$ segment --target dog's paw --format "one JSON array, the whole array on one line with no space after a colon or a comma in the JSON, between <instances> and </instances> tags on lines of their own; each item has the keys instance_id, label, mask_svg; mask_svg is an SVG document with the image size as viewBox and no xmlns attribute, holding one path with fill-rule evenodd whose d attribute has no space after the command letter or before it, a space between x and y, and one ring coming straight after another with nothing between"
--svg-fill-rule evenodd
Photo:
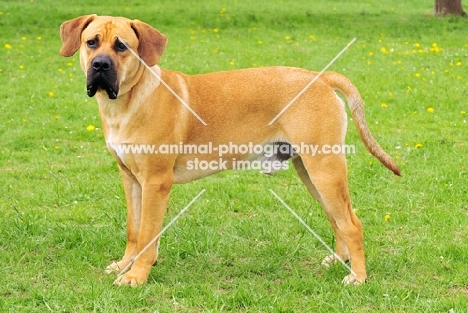
<instances>
[{"instance_id":1,"label":"dog's paw","mask_svg":"<svg viewBox=\"0 0 468 313\"><path fill-rule=\"evenodd\" d=\"M338 262L339 262L339 258L337 254L332 254L326 257L325 257L321 263L322 266L328 268L332 265ZM348 260L344 260L342 261L346 261Z\"/></svg>"},{"instance_id":2,"label":"dog's paw","mask_svg":"<svg viewBox=\"0 0 468 313\"><path fill-rule=\"evenodd\" d=\"M145 283L146 283L149 273L149 271L145 270L141 270L131 269L130 271L120 276L114 281L114 285L118 286L122 286L127 285L127 286L136 287Z\"/></svg>"},{"instance_id":3,"label":"dog's paw","mask_svg":"<svg viewBox=\"0 0 468 313\"><path fill-rule=\"evenodd\" d=\"M127 267L130 262L125 262L122 260L123 261L115 262L115 261L110 264L110 265L106 267L105 272L107 274L118 274L126 267Z\"/></svg>"},{"instance_id":4,"label":"dog's paw","mask_svg":"<svg viewBox=\"0 0 468 313\"><path fill-rule=\"evenodd\" d=\"M107 274L111 274L115 273L118 274L121 270L122 269L120 265L118 264L121 262L115 262L115 261L110 264L110 265L106 267L105 272Z\"/></svg>"},{"instance_id":5,"label":"dog's paw","mask_svg":"<svg viewBox=\"0 0 468 313\"><path fill-rule=\"evenodd\" d=\"M357 286L362 284L366 282L366 277L362 278L357 277L356 274L351 273L350 275L344 277L343 281L341 282L345 285L353 285Z\"/></svg>"}]
</instances>

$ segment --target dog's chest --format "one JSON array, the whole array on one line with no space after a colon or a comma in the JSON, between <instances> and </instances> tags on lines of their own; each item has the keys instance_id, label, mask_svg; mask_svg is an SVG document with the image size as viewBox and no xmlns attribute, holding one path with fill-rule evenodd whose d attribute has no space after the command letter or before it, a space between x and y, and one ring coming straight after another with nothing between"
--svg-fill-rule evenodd
<instances>
[{"instance_id":1,"label":"dog's chest","mask_svg":"<svg viewBox=\"0 0 468 313\"><path fill-rule=\"evenodd\" d=\"M115 136L115 132L109 131L107 135L106 136L106 144L109 150L120 162L126 166L128 165L125 162L125 150L122 144L123 140L120 140L118 136Z\"/></svg>"},{"instance_id":2,"label":"dog's chest","mask_svg":"<svg viewBox=\"0 0 468 313\"><path fill-rule=\"evenodd\" d=\"M129 154L127 153L125 144L129 142L129 138L124 131L127 128L121 123L126 121L120 118L107 117L103 117L103 124L105 124L105 129L104 133L107 147L113 156L120 162L127 167L128 167L126 160Z\"/></svg>"},{"instance_id":3,"label":"dog's chest","mask_svg":"<svg viewBox=\"0 0 468 313\"><path fill-rule=\"evenodd\" d=\"M98 99L98 103L100 104L100 112L107 148L115 158L124 165L128 167L126 160L129 154L127 153L125 144L129 142L128 130L131 123L131 117L133 112L127 112L122 109L125 105L118 100L111 101L107 99Z\"/></svg>"}]
</instances>

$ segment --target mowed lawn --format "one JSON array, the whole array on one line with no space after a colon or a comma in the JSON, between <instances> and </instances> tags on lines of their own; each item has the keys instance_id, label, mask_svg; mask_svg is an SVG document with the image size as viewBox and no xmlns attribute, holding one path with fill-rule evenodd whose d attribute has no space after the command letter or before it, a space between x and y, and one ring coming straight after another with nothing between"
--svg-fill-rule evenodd
<instances>
[{"instance_id":1,"label":"mowed lawn","mask_svg":"<svg viewBox=\"0 0 468 313\"><path fill-rule=\"evenodd\" d=\"M0 312L460 312L468 312L468 38L468 19L430 17L433 1L236 1L85 1L20 0L0 3L0 246ZM356 153L348 155L350 189L354 208L363 223L369 282L359 287L341 285L341 279L349 273L340 263L328 270L319 265L329 251L303 227L268 190L273 189L329 245L334 246L333 232L319 205L309 195L292 168L270 177L254 171L228 171L188 184L174 186L166 219L166 224L202 190L207 190L164 235L161 242L159 264L153 268L147 284L134 289L112 286L115 276L104 275L104 268L123 254L125 243L125 199L117 166L105 146L96 100L87 96L78 54L67 59L60 56L59 26L63 21L88 13L124 16L145 21L164 33L170 41L160 63L161 67L193 74L250 67L285 65L320 71L353 39L357 39L329 69L347 75L359 89L364 100L368 124L377 141L400 165L403 177L396 177L367 152L349 118L347 142L356 146Z\"/></svg>"}]
</instances>

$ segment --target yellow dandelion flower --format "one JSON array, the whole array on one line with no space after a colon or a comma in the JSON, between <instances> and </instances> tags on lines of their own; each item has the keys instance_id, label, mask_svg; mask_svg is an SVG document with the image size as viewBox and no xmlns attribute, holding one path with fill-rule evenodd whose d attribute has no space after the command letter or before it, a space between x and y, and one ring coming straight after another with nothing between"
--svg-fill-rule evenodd
<instances>
[{"instance_id":1,"label":"yellow dandelion flower","mask_svg":"<svg viewBox=\"0 0 468 313\"><path fill-rule=\"evenodd\" d=\"M421 46L419 43L415 43L413 46L413 47L418 48L422 47Z\"/></svg>"},{"instance_id":2,"label":"yellow dandelion flower","mask_svg":"<svg viewBox=\"0 0 468 313\"><path fill-rule=\"evenodd\" d=\"M38 35L37 40L41 41L43 39L41 38L43 37L39 36Z\"/></svg>"},{"instance_id":3,"label":"yellow dandelion flower","mask_svg":"<svg viewBox=\"0 0 468 313\"><path fill-rule=\"evenodd\" d=\"M462 114L466 114L466 112L467 111L463 110L459 113Z\"/></svg>"},{"instance_id":4,"label":"yellow dandelion flower","mask_svg":"<svg viewBox=\"0 0 468 313\"><path fill-rule=\"evenodd\" d=\"M387 54L389 53L387 49L384 47L383 46L380 50L382 53Z\"/></svg>"},{"instance_id":5,"label":"yellow dandelion flower","mask_svg":"<svg viewBox=\"0 0 468 313\"><path fill-rule=\"evenodd\" d=\"M391 97L393 96L393 93L392 92L388 92L388 96Z\"/></svg>"},{"instance_id":6,"label":"yellow dandelion flower","mask_svg":"<svg viewBox=\"0 0 468 313\"><path fill-rule=\"evenodd\" d=\"M290 36L285 36L285 40L289 41L291 38Z\"/></svg>"},{"instance_id":7,"label":"yellow dandelion flower","mask_svg":"<svg viewBox=\"0 0 468 313\"><path fill-rule=\"evenodd\" d=\"M5 48L9 50L13 49L11 48L13 47L9 44L5 44Z\"/></svg>"},{"instance_id":8,"label":"yellow dandelion flower","mask_svg":"<svg viewBox=\"0 0 468 313\"><path fill-rule=\"evenodd\" d=\"M262 44L264 43L260 40L259 39L258 44Z\"/></svg>"},{"instance_id":9,"label":"yellow dandelion flower","mask_svg":"<svg viewBox=\"0 0 468 313\"><path fill-rule=\"evenodd\" d=\"M58 120L59 120L60 116L59 115L55 115L55 119Z\"/></svg>"},{"instance_id":10,"label":"yellow dandelion flower","mask_svg":"<svg viewBox=\"0 0 468 313\"><path fill-rule=\"evenodd\" d=\"M19 69L23 70L24 69L24 65L19 65Z\"/></svg>"},{"instance_id":11,"label":"yellow dandelion flower","mask_svg":"<svg viewBox=\"0 0 468 313\"><path fill-rule=\"evenodd\" d=\"M462 64L462 62L458 61L456 64L456 66L461 66Z\"/></svg>"},{"instance_id":12,"label":"yellow dandelion flower","mask_svg":"<svg viewBox=\"0 0 468 313\"><path fill-rule=\"evenodd\" d=\"M218 33L219 32L219 28L214 28L213 31L214 33Z\"/></svg>"},{"instance_id":13,"label":"yellow dandelion flower","mask_svg":"<svg viewBox=\"0 0 468 313\"><path fill-rule=\"evenodd\" d=\"M424 146L420 143L417 143L415 146L416 149L422 148Z\"/></svg>"},{"instance_id":14,"label":"yellow dandelion flower","mask_svg":"<svg viewBox=\"0 0 468 313\"><path fill-rule=\"evenodd\" d=\"M313 40L314 42L316 39L317 38L313 35L309 35L309 39Z\"/></svg>"},{"instance_id":15,"label":"yellow dandelion flower","mask_svg":"<svg viewBox=\"0 0 468 313\"><path fill-rule=\"evenodd\" d=\"M434 111L435 110L431 107L427 108L427 110L428 113L433 113Z\"/></svg>"},{"instance_id":16,"label":"yellow dandelion flower","mask_svg":"<svg viewBox=\"0 0 468 313\"><path fill-rule=\"evenodd\" d=\"M69 67L73 66L73 63L69 62L68 61L67 66L71 66Z\"/></svg>"},{"instance_id":17,"label":"yellow dandelion flower","mask_svg":"<svg viewBox=\"0 0 468 313\"><path fill-rule=\"evenodd\" d=\"M57 150L59 150L59 146L57 146L53 147Z\"/></svg>"},{"instance_id":18,"label":"yellow dandelion flower","mask_svg":"<svg viewBox=\"0 0 468 313\"><path fill-rule=\"evenodd\" d=\"M49 92L49 97L54 97L54 92L52 91Z\"/></svg>"},{"instance_id":19,"label":"yellow dandelion flower","mask_svg":"<svg viewBox=\"0 0 468 313\"><path fill-rule=\"evenodd\" d=\"M24 118L21 120L25 123L28 122L28 119Z\"/></svg>"},{"instance_id":20,"label":"yellow dandelion flower","mask_svg":"<svg viewBox=\"0 0 468 313\"><path fill-rule=\"evenodd\" d=\"M387 222L390 221L391 217L390 214L386 214L384 218L386 222L387 220Z\"/></svg>"},{"instance_id":21,"label":"yellow dandelion flower","mask_svg":"<svg viewBox=\"0 0 468 313\"><path fill-rule=\"evenodd\" d=\"M369 56L373 56L375 54L373 52L369 52Z\"/></svg>"},{"instance_id":22,"label":"yellow dandelion flower","mask_svg":"<svg viewBox=\"0 0 468 313\"><path fill-rule=\"evenodd\" d=\"M381 108L385 108L383 109L388 108L388 105L386 103L381 103L380 107L381 105Z\"/></svg>"},{"instance_id":23,"label":"yellow dandelion flower","mask_svg":"<svg viewBox=\"0 0 468 313\"><path fill-rule=\"evenodd\" d=\"M437 44L438 43L433 43L431 48L430 49L431 52L439 52L440 50L440 49Z\"/></svg>"},{"instance_id":24,"label":"yellow dandelion flower","mask_svg":"<svg viewBox=\"0 0 468 313\"><path fill-rule=\"evenodd\" d=\"M232 66L235 64L234 61L230 61L229 64Z\"/></svg>"},{"instance_id":25,"label":"yellow dandelion flower","mask_svg":"<svg viewBox=\"0 0 468 313\"><path fill-rule=\"evenodd\" d=\"M91 124L89 125L88 125L86 129L89 131L91 131L95 130L95 126Z\"/></svg>"},{"instance_id":26,"label":"yellow dandelion flower","mask_svg":"<svg viewBox=\"0 0 468 313\"><path fill-rule=\"evenodd\" d=\"M415 77L420 77L420 75L421 74L417 73L416 72Z\"/></svg>"},{"instance_id":27,"label":"yellow dandelion flower","mask_svg":"<svg viewBox=\"0 0 468 313\"><path fill-rule=\"evenodd\" d=\"M27 38L24 36L20 38L23 40L24 42Z\"/></svg>"}]
</instances>

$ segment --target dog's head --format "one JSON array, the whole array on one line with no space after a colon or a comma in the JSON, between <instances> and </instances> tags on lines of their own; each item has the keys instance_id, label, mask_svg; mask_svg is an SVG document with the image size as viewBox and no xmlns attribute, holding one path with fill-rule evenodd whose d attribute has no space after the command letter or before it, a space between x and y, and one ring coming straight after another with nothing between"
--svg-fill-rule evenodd
<instances>
[{"instance_id":1,"label":"dog's head","mask_svg":"<svg viewBox=\"0 0 468 313\"><path fill-rule=\"evenodd\" d=\"M167 40L165 36L149 25L137 20L131 20L126 18L91 15L76 18L65 22L61 25L60 32L62 43L60 54L67 57L71 56L80 49L80 64L87 77L87 90L88 96L92 97L98 92L105 91L110 99L116 99L123 88L127 91L138 81L138 74L144 67L140 60L129 50L135 51L144 62L151 67L157 64L166 46Z\"/></svg>"}]
</instances>

